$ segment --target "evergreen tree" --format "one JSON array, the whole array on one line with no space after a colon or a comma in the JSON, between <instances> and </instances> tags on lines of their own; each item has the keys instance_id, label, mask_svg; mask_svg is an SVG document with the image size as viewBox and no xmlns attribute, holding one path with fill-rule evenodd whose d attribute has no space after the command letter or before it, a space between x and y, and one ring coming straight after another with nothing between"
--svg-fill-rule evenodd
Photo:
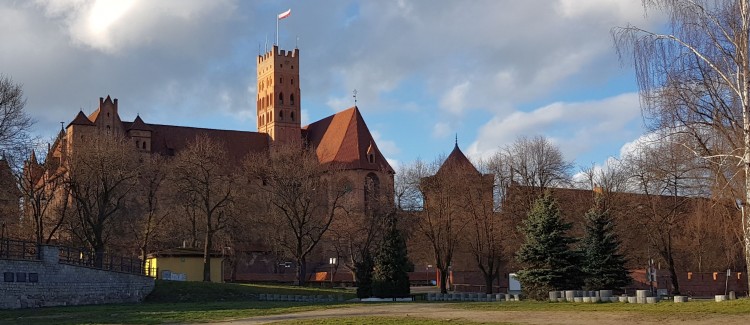
<instances>
[{"instance_id":1,"label":"evergreen tree","mask_svg":"<svg viewBox=\"0 0 750 325\"><path fill-rule=\"evenodd\" d=\"M371 254L366 251L363 257L361 262L356 263L357 291L357 298L368 298L372 296L372 292L373 272L374 263Z\"/></svg>"},{"instance_id":2,"label":"evergreen tree","mask_svg":"<svg viewBox=\"0 0 750 325\"><path fill-rule=\"evenodd\" d=\"M583 246L584 260L582 266L583 271L586 277L585 282L585 287L589 290L617 289L630 284L631 280L629 273L625 265L627 261L623 255L619 254L620 246L620 242L614 231L614 224L612 219L608 212L602 209L600 200L598 198L593 208L585 215L586 223L586 235L583 241Z\"/></svg>"},{"instance_id":3,"label":"evergreen tree","mask_svg":"<svg viewBox=\"0 0 750 325\"><path fill-rule=\"evenodd\" d=\"M391 298L408 297L410 293L410 285L408 275L409 263L407 255L407 249L404 237L398 229L396 225L395 213L391 213L388 217L389 223L383 242L376 254L374 273L372 288L373 295L380 298Z\"/></svg>"},{"instance_id":4,"label":"evergreen tree","mask_svg":"<svg viewBox=\"0 0 750 325\"><path fill-rule=\"evenodd\" d=\"M525 241L516 254L516 260L525 267L518 273L518 278L521 283L525 293L532 299L545 299L549 290L577 289L583 284L580 270L577 266L581 259L580 253L570 248L577 240L568 236L567 231L571 229L572 224L563 222L556 202L547 191L544 196L536 200L527 218L519 229L525 236Z\"/></svg>"}]
</instances>

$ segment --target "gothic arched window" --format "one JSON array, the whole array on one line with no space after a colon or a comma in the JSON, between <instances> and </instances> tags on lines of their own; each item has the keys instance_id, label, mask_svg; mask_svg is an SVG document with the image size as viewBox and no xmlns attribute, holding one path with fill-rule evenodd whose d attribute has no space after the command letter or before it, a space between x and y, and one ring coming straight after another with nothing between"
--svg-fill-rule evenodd
<instances>
[{"instance_id":1,"label":"gothic arched window","mask_svg":"<svg viewBox=\"0 0 750 325\"><path fill-rule=\"evenodd\" d=\"M294 94L291 94L290 97L290 105L294 105L295 103L295 98Z\"/></svg>"},{"instance_id":2,"label":"gothic arched window","mask_svg":"<svg viewBox=\"0 0 750 325\"><path fill-rule=\"evenodd\" d=\"M279 93L279 105L283 105L283 93Z\"/></svg>"}]
</instances>

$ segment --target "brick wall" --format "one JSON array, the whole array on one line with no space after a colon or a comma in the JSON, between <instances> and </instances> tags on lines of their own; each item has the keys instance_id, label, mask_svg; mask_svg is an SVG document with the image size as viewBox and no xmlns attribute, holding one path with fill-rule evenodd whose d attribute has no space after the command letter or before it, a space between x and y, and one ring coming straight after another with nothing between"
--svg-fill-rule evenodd
<instances>
[{"instance_id":1,"label":"brick wall","mask_svg":"<svg viewBox=\"0 0 750 325\"><path fill-rule=\"evenodd\" d=\"M40 251L40 260L18 260L0 259L0 293L0 309L6 309L51 306L138 302L142 301L154 288L154 279L149 277L131 274L100 270L86 267L63 264L58 263L59 249L54 246L41 246Z\"/></svg>"}]
</instances>

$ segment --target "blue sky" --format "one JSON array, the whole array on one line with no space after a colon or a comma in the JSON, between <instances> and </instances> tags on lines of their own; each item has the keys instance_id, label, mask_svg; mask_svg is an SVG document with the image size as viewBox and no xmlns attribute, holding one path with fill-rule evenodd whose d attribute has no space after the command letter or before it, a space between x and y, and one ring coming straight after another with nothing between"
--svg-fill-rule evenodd
<instances>
[{"instance_id":1,"label":"blue sky","mask_svg":"<svg viewBox=\"0 0 750 325\"><path fill-rule=\"evenodd\" d=\"M645 16L639 1L604 0L350 1L129 0L111 1L53 0L17 1L0 1L0 72L23 84L30 114L36 119L36 133L51 138L59 129L59 121L69 122L81 108L87 114L95 109L100 96L118 97L122 119L131 121L137 113L148 123L154 123L255 131L255 62L259 47L273 42L276 15L291 7L292 15L280 23L279 45L285 49L300 47L303 123L316 120L353 105L352 90L358 90L358 104L383 153L396 165L419 158L430 160L451 150L456 133L461 147L472 157L488 156L520 135L545 135L560 147L567 158L579 166L603 163L609 156L618 156L623 146L644 134L632 68L618 59L610 33L611 28L631 23L650 29L663 23L657 13Z\"/></svg>"}]
</instances>

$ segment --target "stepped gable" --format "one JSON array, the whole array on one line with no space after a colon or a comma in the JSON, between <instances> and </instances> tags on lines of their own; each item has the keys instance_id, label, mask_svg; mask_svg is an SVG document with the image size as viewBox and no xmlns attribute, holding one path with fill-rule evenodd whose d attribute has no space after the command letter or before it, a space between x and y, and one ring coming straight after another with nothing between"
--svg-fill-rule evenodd
<instances>
[{"instance_id":1,"label":"stepped gable","mask_svg":"<svg viewBox=\"0 0 750 325\"><path fill-rule=\"evenodd\" d=\"M172 156L177 154L186 147L200 135L205 135L224 145L226 149L228 157L239 164L250 152L262 152L268 150L269 141L268 134L246 131L222 130L169 125L149 124L143 124L152 130L151 140L151 148L152 152L161 154L167 156ZM123 122L124 129L131 129L137 121L131 122Z\"/></svg>"},{"instance_id":2,"label":"stepped gable","mask_svg":"<svg viewBox=\"0 0 750 325\"><path fill-rule=\"evenodd\" d=\"M324 164L336 164L345 169L355 169L394 172L392 168L379 150L358 108L355 106L303 127L303 132L309 145L315 147L319 161ZM373 162L369 160L368 153L372 154Z\"/></svg>"},{"instance_id":3,"label":"stepped gable","mask_svg":"<svg viewBox=\"0 0 750 325\"><path fill-rule=\"evenodd\" d=\"M125 129L130 130L152 131L153 131L153 128L145 124L139 115L135 118L135 120Z\"/></svg>"},{"instance_id":4,"label":"stepped gable","mask_svg":"<svg viewBox=\"0 0 750 325\"><path fill-rule=\"evenodd\" d=\"M95 124L81 111L79 111L79 112L75 118L68 125L68 126L73 125L80 125L95 126Z\"/></svg>"},{"instance_id":5,"label":"stepped gable","mask_svg":"<svg viewBox=\"0 0 750 325\"><path fill-rule=\"evenodd\" d=\"M101 107L106 104L113 105L114 105L115 101L114 103L110 96L108 94L106 98L102 100L100 96L100 104L98 108L90 115L88 117L90 120L96 122L101 111Z\"/></svg>"},{"instance_id":6,"label":"stepped gable","mask_svg":"<svg viewBox=\"0 0 750 325\"><path fill-rule=\"evenodd\" d=\"M445 173L451 171L459 170L473 174L480 175L480 173L460 149L456 143L452 151L443 163L435 175Z\"/></svg>"}]
</instances>

